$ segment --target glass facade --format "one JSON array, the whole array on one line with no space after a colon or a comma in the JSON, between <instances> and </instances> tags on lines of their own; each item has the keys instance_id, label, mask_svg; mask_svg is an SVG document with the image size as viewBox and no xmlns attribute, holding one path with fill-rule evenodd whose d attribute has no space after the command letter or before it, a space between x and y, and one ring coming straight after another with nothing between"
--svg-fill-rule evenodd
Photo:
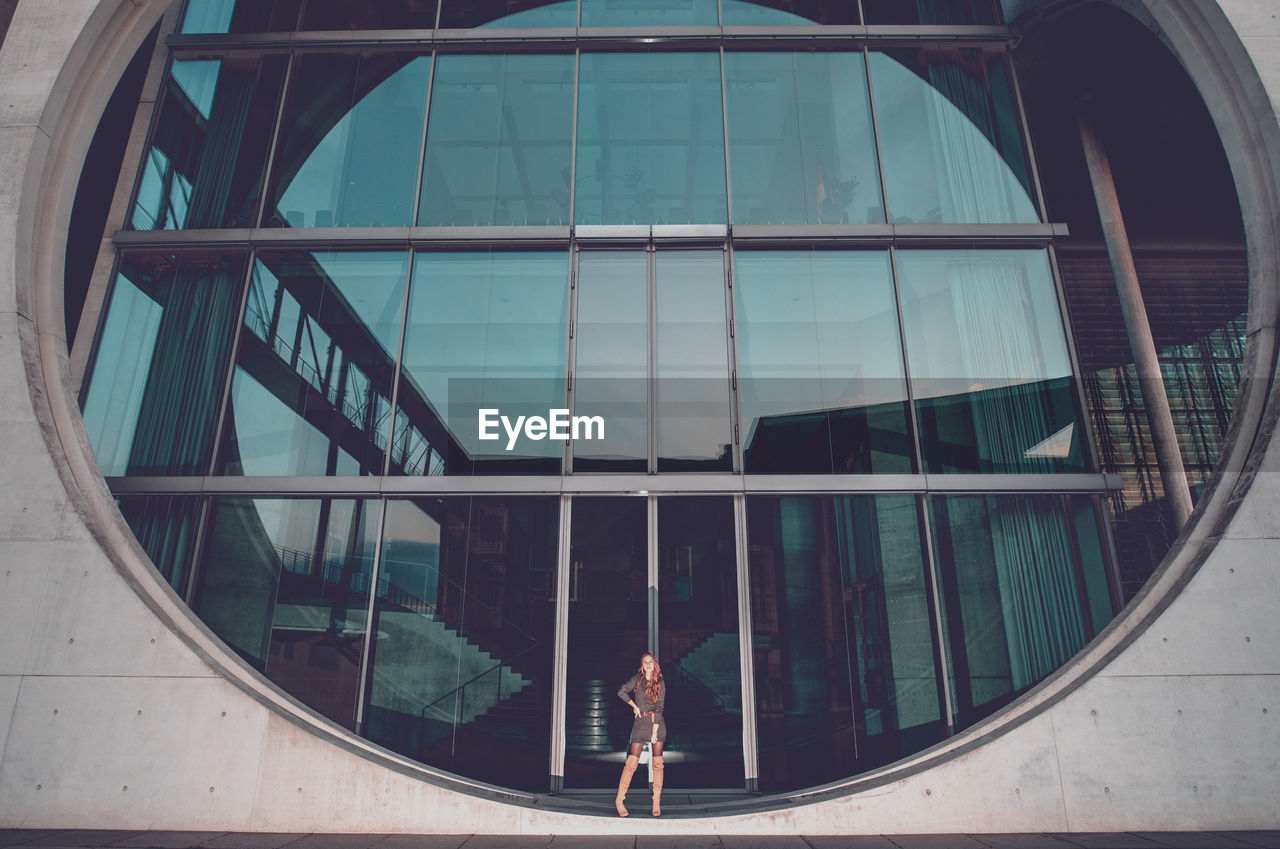
<instances>
[{"instance_id":1,"label":"glass facade","mask_svg":"<svg viewBox=\"0 0 1280 849\"><path fill-rule=\"evenodd\" d=\"M139 171L82 406L87 431L123 514L162 575L223 640L277 686L333 722L431 767L521 791L574 793L615 786L632 718L615 694L647 649L656 652L669 687L668 787L783 793L856 775L919 751L990 713L1058 668L1113 616L1118 587L1101 505L1107 491L1080 414L1082 393L1059 294L1051 225L1044 220L1007 54L1011 36L985 1L907 3L584 0L380 0L368 3L188 0ZM748 35L774 27L788 27L775 45ZM919 50L923 34L964 46ZM243 36L291 32L282 43Z\"/></svg>"}]
</instances>

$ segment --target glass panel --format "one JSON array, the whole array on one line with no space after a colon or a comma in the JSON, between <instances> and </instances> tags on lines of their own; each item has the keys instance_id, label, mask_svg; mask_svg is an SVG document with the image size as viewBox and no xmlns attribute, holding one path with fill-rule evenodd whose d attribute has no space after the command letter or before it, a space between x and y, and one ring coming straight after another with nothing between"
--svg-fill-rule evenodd
<instances>
[{"instance_id":1,"label":"glass panel","mask_svg":"<svg viewBox=\"0 0 1280 849\"><path fill-rule=\"evenodd\" d=\"M885 219L866 80L865 60L862 53L728 53L725 57L731 172L735 223L752 224L883 223Z\"/></svg>"},{"instance_id":2,"label":"glass panel","mask_svg":"<svg viewBox=\"0 0 1280 849\"><path fill-rule=\"evenodd\" d=\"M916 498L908 495L874 496L758 496L747 499L753 639L762 791L786 791L843 778L887 763L939 741L946 732L941 719Z\"/></svg>"},{"instance_id":3,"label":"glass panel","mask_svg":"<svg viewBox=\"0 0 1280 849\"><path fill-rule=\"evenodd\" d=\"M291 31L295 29L301 0L188 0L180 33L234 33Z\"/></svg>"},{"instance_id":4,"label":"glass panel","mask_svg":"<svg viewBox=\"0 0 1280 849\"><path fill-rule=\"evenodd\" d=\"M577 27L578 5L576 0L444 0L440 24L441 28L460 28L483 27L508 28Z\"/></svg>"},{"instance_id":5,"label":"glass panel","mask_svg":"<svg viewBox=\"0 0 1280 849\"><path fill-rule=\"evenodd\" d=\"M573 442L574 471L646 471L648 454L648 388L649 317L647 255L643 252L580 252L578 262L574 404L575 415L602 417L606 423L604 439Z\"/></svg>"},{"instance_id":6,"label":"glass panel","mask_svg":"<svg viewBox=\"0 0 1280 849\"><path fill-rule=\"evenodd\" d=\"M1065 499L1055 496L934 496L929 496L940 583L943 592L951 675L960 725L968 725L1005 704L1063 665L1090 638L1074 554L1073 523L1064 510Z\"/></svg>"},{"instance_id":7,"label":"glass panel","mask_svg":"<svg viewBox=\"0 0 1280 849\"><path fill-rule=\"evenodd\" d=\"M416 257L404 357L404 374L399 397L406 425L432 438L434 454L442 456L443 474L558 474L565 443L548 430L539 430L528 421L535 416L546 423L554 410L565 410L568 315L568 253L513 252L509 253L421 253ZM481 439L481 410L492 410L486 439Z\"/></svg>"},{"instance_id":8,"label":"glass panel","mask_svg":"<svg viewBox=\"0 0 1280 849\"><path fill-rule=\"evenodd\" d=\"M87 433L104 475L201 475L208 472L213 437L244 276L245 257L238 255L186 254L178 262L166 256L129 256L124 259L115 280L82 410Z\"/></svg>"},{"instance_id":9,"label":"glass panel","mask_svg":"<svg viewBox=\"0 0 1280 849\"><path fill-rule=\"evenodd\" d=\"M722 15L724 25L782 26L793 25L803 26L822 25L855 25L859 23L858 4L849 0L722 0Z\"/></svg>"},{"instance_id":10,"label":"glass panel","mask_svg":"<svg viewBox=\"0 0 1280 849\"><path fill-rule=\"evenodd\" d=\"M671 788L717 788L742 787L745 783L742 749L742 695L737 603L736 550L732 499L725 497L707 498L675 497L658 500L659 589L657 654L668 689L665 714L677 722L668 743L673 767L666 783Z\"/></svg>"},{"instance_id":11,"label":"glass panel","mask_svg":"<svg viewBox=\"0 0 1280 849\"><path fill-rule=\"evenodd\" d=\"M356 3L349 0L307 0L300 27L303 30L368 30L391 29L429 29L435 26L437 0L360 0Z\"/></svg>"},{"instance_id":12,"label":"glass panel","mask_svg":"<svg viewBox=\"0 0 1280 849\"><path fill-rule=\"evenodd\" d=\"M912 385L916 399L925 473L1087 472L1081 441L1067 345L1047 253L1042 250L902 250L897 253L904 324Z\"/></svg>"},{"instance_id":13,"label":"glass panel","mask_svg":"<svg viewBox=\"0 0 1280 849\"><path fill-rule=\"evenodd\" d=\"M718 24L717 0L665 0L659 4L652 0L581 0L582 27L683 26L700 25L713 26Z\"/></svg>"},{"instance_id":14,"label":"glass panel","mask_svg":"<svg viewBox=\"0 0 1280 849\"><path fill-rule=\"evenodd\" d=\"M723 251L709 251L674 251L657 254L656 323L657 380L654 387L657 427L658 471L729 471L732 467L732 430Z\"/></svg>"},{"instance_id":15,"label":"glass panel","mask_svg":"<svg viewBox=\"0 0 1280 849\"><path fill-rule=\"evenodd\" d=\"M367 52L363 54L303 54L296 59L272 173L271 201L263 218L268 226L308 227L399 226L411 224L414 189L424 121L429 57Z\"/></svg>"},{"instance_id":16,"label":"glass panel","mask_svg":"<svg viewBox=\"0 0 1280 849\"><path fill-rule=\"evenodd\" d=\"M183 594L200 512L201 499L189 497L148 496L126 496L117 500L118 507L136 538L164 580L179 593Z\"/></svg>"},{"instance_id":17,"label":"glass panel","mask_svg":"<svg viewBox=\"0 0 1280 849\"><path fill-rule=\"evenodd\" d=\"M688 224L723 223L727 220L720 64L717 53L583 54L580 59L577 160L575 176L575 222L579 224Z\"/></svg>"},{"instance_id":18,"label":"glass panel","mask_svg":"<svg viewBox=\"0 0 1280 849\"><path fill-rule=\"evenodd\" d=\"M576 498L572 502L568 629L565 784L574 787L616 788L625 758L634 718L630 709L616 697L617 689L637 671L642 653L648 650L647 505L645 498ZM642 787L645 771L638 771L632 788Z\"/></svg>"},{"instance_id":19,"label":"glass panel","mask_svg":"<svg viewBox=\"0 0 1280 849\"><path fill-rule=\"evenodd\" d=\"M746 473L753 474L863 474L910 473L912 452L907 428L906 387L889 255L884 251L738 251L734 255L739 396Z\"/></svg>"},{"instance_id":20,"label":"glass panel","mask_svg":"<svg viewBox=\"0 0 1280 849\"><path fill-rule=\"evenodd\" d=\"M991 0L861 0L867 24L891 24L932 25L955 24L967 25L978 24L994 24L998 22Z\"/></svg>"},{"instance_id":21,"label":"glass panel","mask_svg":"<svg viewBox=\"0 0 1280 849\"><path fill-rule=\"evenodd\" d=\"M432 89L431 111L419 219L421 225L563 225L569 223L568 188L573 101L574 61L573 55L447 55L438 57Z\"/></svg>"},{"instance_id":22,"label":"glass panel","mask_svg":"<svg viewBox=\"0 0 1280 849\"><path fill-rule=\"evenodd\" d=\"M306 705L348 729L354 729L360 663L366 632L369 587L380 514L378 501L346 500L300 500L227 498L216 503L195 609L205 623L244 659Z\"/></svg>"},{"instance_id":23,"label":"glass panel","mask_svg":"<svg viewBox=\"0 0 1280 849\"><path fill-rule=\"evenodd\" d=\"M538 792L547 790L551 719L558 498L455 497L389 502L378 593L366 725L369 739L423 762L495 784Z\"/></svg>"},{"instance_id":24,"label":"glass panel","mask_svg":"<svg viewBox=\"0 0 1280 849\"><path fill-rule=\"evenodd\" d=\"M233 475L348 475L381 474L387 445L389 401L400 337L408 256L406 252L280 252L259 254L249 291L218 472Z\"/></svg>"},{"instance_id":25,"label":"glass panel","mask_svg":"<svg viewBox=\"0 0 1280 849\"><path fill-rule=\"evenodd\" d=\"M1084 590L1088 601L1089 637L1095 636L1111 621L1115 612L1112 601L1111 583L1108 567L1103 552L1103 542L1097 519L1096 502L1092 498L1074 497L1070 499L1073 520L1084 584Z\"/></svg>"},{"instance_id":26,"label":"glass panel","mask_svg":"<svg viewBox=\"0 0 1280 849\"><path fill-rule=\"evenodd\" d=\"M129 223L136 230L244 227L253 225L287 57L272 55L259 57L232 56L220 59L177 59L173 62L151 144L141 168L137 197Z\"/></svg>"},{"instance_id":27,"label":"glass panel","mask_svg":"<svg viewBox=\"0 0 1280 849\"><path fill-rule=\"evenodd\" d=\"M893 222L1017 223L1039 221L1003 57L1000 52L958 48L948 50L872 52L869 57L890 216Z\"/></svg>"}]
</instances>

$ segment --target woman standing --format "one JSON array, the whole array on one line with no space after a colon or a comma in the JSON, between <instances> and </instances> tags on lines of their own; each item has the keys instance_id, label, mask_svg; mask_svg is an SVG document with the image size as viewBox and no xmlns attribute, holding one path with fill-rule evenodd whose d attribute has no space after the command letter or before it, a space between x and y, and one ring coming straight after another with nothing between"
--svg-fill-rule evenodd
<instances>
[{"instance_id":1,"label":"woman standing","mask_svg":"<svg viewBox=\"0 0 1280 849\"><path fill-rule=\"evenodd\" d=\"M622 772L615 804L619 817L629 816L624 804L625 796L637 767L644 744L649 743L651 750L653 776L652 789L652 816L661 816L660 803L664 772L663 748L667 734L663 711L666 689L659 664L652 652L646 652L641 658L639 670L619 689L618 696L632 708L635 714L628 753Z\"/></svg>"}]
</instances>

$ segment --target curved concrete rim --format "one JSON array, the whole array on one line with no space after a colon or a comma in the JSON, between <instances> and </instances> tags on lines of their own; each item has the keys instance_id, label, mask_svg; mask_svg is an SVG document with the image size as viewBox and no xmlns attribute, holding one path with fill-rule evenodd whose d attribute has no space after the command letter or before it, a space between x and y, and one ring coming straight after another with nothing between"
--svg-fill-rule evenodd
<instances>
[{"instance_id":1,"label":"curved concrete rim","mask_svg":"<svg viewBox=\"0 0 1280 849\"><path fill-rule=\"evenodd\" d=\"M128 529L96 464L70 384L62 299L66 233L80 168L114 83L171 0L99 0L54 79L43 89L36 139L24 160L14 247L18 324L29 392L51 458L77 514L121 576L160 620L216 671L270 710L319 738L389 768L452 791L550 811L604 815L560 797L507 790L438 771L383 749L319 716L277 688L226 647L160 578ZM1197 0L1105 0L1144 22L1164 41L1189 71L1214 119L1231 164L1242 208L1257 213L1245 217L1250 279L1249 331L1242 389L1221 461L1188 525L1149 583L1103 632L1065 666L1002 711L946 741L896 763L853 778L794 793L700 807L706 816L751 813L858 794L933 768L1004 735L1066 697L1118 656L1174 599L1212 551L1256 475L1280 411L1270 392L1277 365L1276 320L1280 274L1280 128L1274 120L1259 122L1267 96L1243 45L1218 5ZM23 19L17 18L7 37L23 39Z\"/></svg>"}]
</instances>

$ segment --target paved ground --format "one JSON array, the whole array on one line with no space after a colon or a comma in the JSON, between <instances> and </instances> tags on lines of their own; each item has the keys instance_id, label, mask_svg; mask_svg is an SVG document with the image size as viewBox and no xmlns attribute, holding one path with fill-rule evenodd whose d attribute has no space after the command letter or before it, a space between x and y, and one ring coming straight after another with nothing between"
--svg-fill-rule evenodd
<instances>
[{"instance_id":1,"label":"paved ground","mask_svg":"<svg viewBox=\"0 0 1280 849\"><path fill-rule=\"evenodd\" d=\"M741 835L674 837L641 835L637 837L448 835L314 834L142 831L0 830L0 849L23 847L46 849L287 849L1280 849L1280 831L1122 833L1108 834L1084 833L1047 834L836 836L788 836L768 837Z\"/></svg>"}]
</instances>

